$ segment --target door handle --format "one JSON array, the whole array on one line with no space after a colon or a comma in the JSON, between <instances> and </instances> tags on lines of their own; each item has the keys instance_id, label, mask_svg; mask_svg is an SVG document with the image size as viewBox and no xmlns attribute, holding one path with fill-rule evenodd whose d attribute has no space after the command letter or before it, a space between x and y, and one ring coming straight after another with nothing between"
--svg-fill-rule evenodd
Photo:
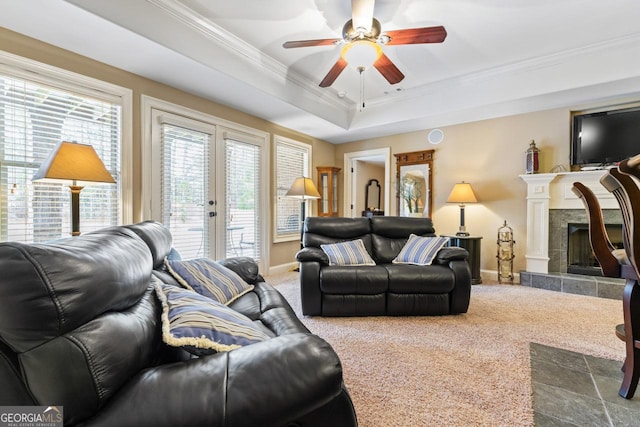
<instances>
[{"instance_id":1,"label":"door handle","mask_svg":"<svg viewBox=\"0 0 640 427\"><path fill-rule=\"evenodd\" d=\"M209 217L213 217L217 216L217 212L213 211L208 213Z\"/></svg>"}]
</instances>

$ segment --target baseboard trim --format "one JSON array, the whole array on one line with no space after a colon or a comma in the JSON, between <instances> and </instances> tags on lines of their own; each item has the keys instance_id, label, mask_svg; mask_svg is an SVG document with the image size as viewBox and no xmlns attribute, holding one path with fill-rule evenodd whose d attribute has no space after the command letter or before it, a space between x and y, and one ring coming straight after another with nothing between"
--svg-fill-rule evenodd
<instances>
[{"instance_id":1,"label":"baseboard trim","mask_svg":"<svg viewBox=\"0 0 640 427\"><path fill-rule=\"evenodd\" d=\"M293 263L288 263L274 266L270 266L268 270L268 275L283 273L290 272L288 271L292 271L297 268L298 268L298 263L296 262L291 262Z\"/></svg>"}]
</instances>

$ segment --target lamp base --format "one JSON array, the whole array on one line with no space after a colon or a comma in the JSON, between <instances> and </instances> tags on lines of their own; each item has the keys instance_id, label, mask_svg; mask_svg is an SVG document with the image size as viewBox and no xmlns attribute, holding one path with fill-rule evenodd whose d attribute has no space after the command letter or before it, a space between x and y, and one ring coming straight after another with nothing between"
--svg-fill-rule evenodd
<instances>
[{"instance_id":1,"label":"lamp base","mask_svg":"<svg viewBox=\"0 0 640 427\"><path fill-rule=\"evenodd\" d=\"M465 236L470 236L470 233L466 231L458 231L456 234L456 236L467 237Z\"/></svg>"}]
</instances>

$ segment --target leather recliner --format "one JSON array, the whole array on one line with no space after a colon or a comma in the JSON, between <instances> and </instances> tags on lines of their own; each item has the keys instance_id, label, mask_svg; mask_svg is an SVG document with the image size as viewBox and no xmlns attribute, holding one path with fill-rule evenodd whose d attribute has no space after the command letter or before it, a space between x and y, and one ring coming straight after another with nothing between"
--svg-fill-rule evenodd
<instances>
[{"instance_id":1,"label":"leather recliner","mask_svg":"<svg viewBox=\"0 0 640 427\"><path fill-rule=\"evenodd\" d=\"M394 217L375 216L370 218L308 217L304 224L303 247L296 255L300 265L301 302L304 315L339 316L402 315L444 315L465 313L470 305L471 276L466 249L458 247L443 247L431 265L393 264L392 260L399 254L411 234L423 236L436 236L431 218ZM375 266L329 265L329 260L320 245L353 240L360 239L376 264Z\"/></svg>"},{"instance_id":2,"label":"leather recliner","mask_svg":"<svg viewBox=\"0 0 640 427\"><path fill-rule=\"evenodd\" d=\"M350 397L343 383L340 360L329 344L306 329L281 295L259 275L256 263L247 257L221 261L256 287L229 306L247 316L273 338L228 352L196 357L181 349L167 346L161 340L160 305L150 285L153 276L167 283L176 284L163 268L163 261L171 249L171 236L168 230L154 221L130 226L113 227L47 244L0 243L0 405L62 406L65 425L108 426L357 426L356 416Z\"/></svg>"}]
</instances>

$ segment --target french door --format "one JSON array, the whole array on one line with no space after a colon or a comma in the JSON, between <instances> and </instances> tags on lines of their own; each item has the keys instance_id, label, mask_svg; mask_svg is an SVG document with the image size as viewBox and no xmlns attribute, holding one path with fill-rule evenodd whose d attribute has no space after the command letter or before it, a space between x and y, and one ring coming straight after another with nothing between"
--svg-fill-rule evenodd
<instances>
[{"instance_id":1,"label":"french door","mask_svg":"<svg viewBox=\"0 0 640 427\"><path fill-rule=\"evenodd\" d=\"M262 208L264 194L264 161L267 148L263 139L218 125L188 118L152 108L151 113L152 167L151 216L166 225L172 232L174 247L184 259L204 257L215 259L237 256L248 256L263 264L264 213L268 210Z\"/></svg>"}]
</instances>

